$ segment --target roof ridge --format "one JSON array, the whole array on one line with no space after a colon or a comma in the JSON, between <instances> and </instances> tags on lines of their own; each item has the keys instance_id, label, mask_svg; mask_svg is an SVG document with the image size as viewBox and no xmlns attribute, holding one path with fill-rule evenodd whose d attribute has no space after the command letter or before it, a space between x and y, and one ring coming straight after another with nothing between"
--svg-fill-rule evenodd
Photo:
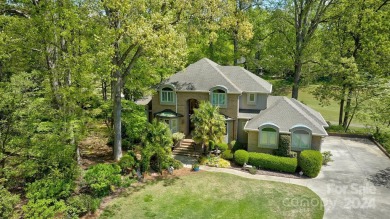
<instances>
[{"instance_id":1,"label":"roof ridge","mask_svg":"<svg viewBox=\"0 0 390 219\"><path fill-rule=\"evenodd\" d=\"M318 121L315 121L311 116L307 115L307 113L298 109L297 105L294 104L292 100L289 99L291 98L283 97L284 100L295 109L296 109L298 113L302 115L316 126L320 129L324 129L323 126L318 123Z\"/></svg>"},{"instance_id":2,"label":"roof ridge","mask_svg":"<svg viewBox=\"0 0 390 219\"><path fill-rule=\"evenodd\" d=\"M235 88L242 93L243 91L239 88L227 77L226 76L220 69L213 65L212 64L211 62L215 63L217 66L221 66L220 65L206 58L205 59L219 74L227 81Z\"/></svg>"}]
</instances>

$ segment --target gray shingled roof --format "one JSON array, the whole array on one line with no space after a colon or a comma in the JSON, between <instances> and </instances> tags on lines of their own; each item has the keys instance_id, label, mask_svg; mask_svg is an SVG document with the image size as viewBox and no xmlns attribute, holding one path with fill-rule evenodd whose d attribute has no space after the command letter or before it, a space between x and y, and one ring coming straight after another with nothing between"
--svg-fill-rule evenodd
<instances>
[{"instance_id":1,"label":"gray shingled roof","mask_svg":"<svg viewBox=\"0 0 390 219\"><path fill-rule=\"evenodd\" d=\"M234 66L221 66L214 62L206 58L204 58L192 64L191 64L185 69L173 75L161 84L163 85L170 84L174 85L178 91L187 91L192 90L209 92L207 91L216 86L221 85L227 88L229 93L255 92L264 93L271 93L272 88L271 84L250 72L240 67Z\"/></svg>"},{"instance_id":2,"label":"gray shingled roof","mask_svg":"<svg viewBox=\"0 0 390 219\"><path fill-rule=\"evenodd\" d=\"M295 99L291 99L286 97L278 96L268 96L267 109L263 110L256 116L247 123L244 129L250 131L258 130L259 126L265 123L272 123L278 126L281 133L290 133L290 129L294 126L299 125L303 125L309 127L312 131L312 135L317 135L326 136L327 134L324 128L328 126L322 116L317 112L304 105Z\"/></svg>"}]
</instances>

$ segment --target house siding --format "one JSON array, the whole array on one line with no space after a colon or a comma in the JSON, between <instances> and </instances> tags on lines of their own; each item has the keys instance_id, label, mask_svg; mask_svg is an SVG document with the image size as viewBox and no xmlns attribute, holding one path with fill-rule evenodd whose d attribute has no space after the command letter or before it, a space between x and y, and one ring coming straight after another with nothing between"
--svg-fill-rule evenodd
<instances>
[{"instance_id":1,"label":"house siding","mask_svg":"<svg viewBox=\"0 0 390 219\"><path fill-rule=\"evenodd\" d=\"M239 104L240 102L239 108L242 109L257 109L262 110L267 108L267 99L268 95L266 94L256 94L256 104L252 105L247 103L248 93L243 93L239 98Z\"/></svg>"}]
</instances>

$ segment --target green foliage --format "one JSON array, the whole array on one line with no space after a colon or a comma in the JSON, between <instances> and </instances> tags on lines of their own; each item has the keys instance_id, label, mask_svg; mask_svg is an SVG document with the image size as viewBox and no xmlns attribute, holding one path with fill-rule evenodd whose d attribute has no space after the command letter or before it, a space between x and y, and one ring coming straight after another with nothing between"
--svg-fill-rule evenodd
<instances>
[{"instance_id":1,"label":"green foliage","mask_svg":"<svg viewBox=\"0 0 390 219\"><path fill-rule=\"evenodd\" d=\"M126 172L130 169L134 167L135 163L134 157L130 155L127 154L122 157L118 163L119 167L120 166L122 170L122 172Z\"/></svg>"},{"instance_id":2,"label":"green foliage","mask_svg":"<svg viewBox=\"0 0 390 219\"><path fill-rule=\"evenodd\" d=\"M331 152L329 151L326 151L322 152L322 158L323 156L322 165L327 165L328 163L334 161L330 158L333 156Z\"/></svg>"},{"instance_id":3,"label":"green foliage","mask_svg":"<svg viewBox=\"0 0 390 219\"><path fill-rule=\"evenodd\" d=\"M94 196L98 197L102 197L108 195L114 186L119 186L121 181L121 176L120 174L121 170L119 166L115 164L98 164L90 167L86 172L84 178L86 182L88 187L91 191Z\"/></svg>"},{"instance_id":4,"label":"green foliage","mask_svg":"<svg viewBox=\"0 0 390 219\"><path fill-rule=\"evenodd\" d=\"M378 132L373 135L374 139L378 141L387 151L389 154L390 152L390 132Z\"/></svg>"},{"instance_id":5,"label":"green foliage","mask_svg":"<svg viewBox=\"0 0 390 219\"><path fill-rule=\"evenodd\" d=\"M238 150L245 149L245 148L243 144L237 141L233 141L230 143L232 146L232 151L233 153Z\"/></svg>"},{"instance_id":6,"label":"green foliage","mask_svg":"<svg viewBox=\"0 0 390 219\"><path fill-rule=\"evenodd\" d=\"M290 136L286 135L280 135L279 140L279 145L278 149L274 150L274 154L278 156L288 157L290 156L291 148L290 140Z\"/></svg>"},{"instance_id":7,"label":"green foliage","mask_svg":"<svg viewBox=\"0 0 390 219\"><path fill-rule=\"evenodd\" d=\"M305 150L300 153L299 158L299 165L301 168L304 174L305 175L309 177L314 178L318 175L321 169L323 160L321 152L313 150Z\"/></svg>"},{"instance_id":8,"label":"green foliage","mask_svg":"<svg viewBox=\"0 0 390 219\"><path fill-rule=\"evenodd\" d=\"M39 199L35 200L29 200L27 204L23 206L24 217L33 219L40 218L60 218L65 217L66 211L67 211L67 207L64 201L62 200L58 201L54 199Z\"/></svg>"},{"instance_id":9,"label":"green foliage","mask_svg":"<svg viewBox=\"0 0 390 219\"><path fill-rule=\"evenodd\" d=\"M294 158L281 157L268 154L252 152L249 153L249 158L248 163L256 167L266 169L290 173L294 173L296 171L297 165L297 160L298 159Z\"/></svg>"},{"instance_id":10,"label":"green foliage","mask_svg":"<svg viewBox=\"0 0 390 219\"><path fill-rule=\"evenodd\" d=\"M169 157L162 165L162 169L167 169L171 166L176 170L183 168L183 164L182 162L171 157Z\"/></svg>"},{"instance_id":11,"label":"green foliage","mask_svg":"<svg viewBox=\"0 0 390 219\"><path fill-rule=\"evenodd\" d=\"M208 158L205 156L201 156L201 158L200 156L198 160L199 164L204 165L206 165L207 161L208 163Z\"/></svg>"},{"instance_id":12,"label":"green foliage","mask_svg":"<svg viewBox=\"0 0 390 219\"><path fill-rule=\"evenodd\" d=\"M73 196L67 199L66 202L67 208L67 212L68 216L77 218L91 212L94 213L99 207L101 202L101 198L95 198L89 195L85 194L80 194L82 195Z\"/></svg>"},{"instance_id":13,"label":"green foliage","mask_svg":"<svg viewBox=\"0 0 390 219\"><path fill-rule=\"evenodd\" d=\"M194 113L191 117L191 121L194 123L195 129L193 133L193 138L196 143L202 144L208 147L210 141L217 142L222 142L223 137L225 132L225 120L223 116L219 112L219 108L213 105L209 102L202 101L199 105L199 109L194 109Z\"/></svg>"},{"instance_id":14,"label":"green foliage","mask_svg":"<svg viewBox=\"0 0 390 219\"><path fill-rule=\"evenodd\" d=\"M15 208L18 203L19 203L20 199L18 195L15 195L11 193L6 189L4 187L0 186L0 218L16 218L17 216L15 212Z\"/></svg>"},{"instance_id":15,"label":"green foliage","mask_svg":"<svg viewBox=\"0 0 390 219\"><path fill-rule=\"evenodd\" d=\"M233 160L234 154L233 155L232 150L225 150L221 155L221 157L227 160Z\"/></svg>"},{"instance_id":16,"label":"green foliage","mask_svg":"<svg viewBox=\"0 0 390 219\"><path fill-rule=\"evenodd\" d=\"M218 149L221 150L223 152L227 150L228 148L228 144L224 143L219 143L215 145L217 146L216 147L220 148Z\"/></svg>"},{"instance_id":17,"label":"green foliage","mask_svg":"<svg viewBox=\"0 0 390 219\"><path fill-rule=\"evenodd\" d=\"M235 150L234 157L234 161L239 165L244 165L244 163L248 163L249 155L247 151L243 150L237 150L236 152Z\"/></svg>"},{"instance_id":18,"label":"green foliage","mask_svg":"<svg viewBox=\"0 0 390 219\"><path fill-rule=\"evenodd\" d=\"M173 133L172 136L174 143L176 143L184 139L185 138L185 134L180 132L175 132L177 133Z\"/></svg>"},{"instance_id":19,"label":"green foliage","mask_svg":"<svg viewBox=\"0 0 390 219\"><path fill-rule=\"evenodd\" d=\"M151 124L148 124L147 132L144 139L144 146L142 149L142 153L141 168L143 172L149 171L152 162L156 171L162 172L163 166L164 163L168 163L168 159L170 158L171 154L171 147L173 143L172 138L172 134L168 126L164 122L159 122L155 119Z\"/></svg>"},{"instance_id":20,"label":"green foliage","mask_svg":"<svg viewBox=\"0 0 390 219\"><path fill-rule=\"evenodd\" d=\"M211 157L206 157L206 159L205 160L201 160L202 163L199 164L206 165L214 167L226 168L230 167L230 162L222 158L220 158L216 156L209 156Z\"/></svg>"},{"instance_id":21,"label":"green foliage","mask_svg":"<svg viewBox=\"0 0 390 219\"><path fill-rule=\"evenodd\" d=\"M214 150L215 149L215 145L216 145L214 141L210 140L208 144L209 150Z\"/></svg>"},{"instance_id":22,"label":"green foliage","mask_svg":"<svg viewBox=\"0 0 390 219\"><path fill-rule=\"evenodd\" d=\"M147 120L144 107L138 105L131 101L122 100L123 107L122 110L122 139L124 139L128 140L128 144L130 147L126 147L126 149L131 149L131 143L132 144L138 142L140 142L145 132L145 128L147 123ZM124 144L122 141L122 146L127 144Z\"/></svg>"},{"instance_id":23,"label":"green foliage","mask_svg":"<svg viewBox=\"0 0 390 219\"><path fill-rule=\"evenodd\" d=\"M248 169L249 173L252 173L250 174L255 175L257 172L257 168L255 167L250 168Z\"/></svg>"},{"instance_id":24,"label":"green foliage","mask_svg":"<svg viewBox=\"0 0 390 219\"><path fill-rule=\"evenodd\" d=\"M36 200L41 199L61 199L69 197L74 190L76 185L72 179L65 179L58 176L50 175L44 178L27 185L26 192L26 198Z\"/></svg>"}]
</instances>

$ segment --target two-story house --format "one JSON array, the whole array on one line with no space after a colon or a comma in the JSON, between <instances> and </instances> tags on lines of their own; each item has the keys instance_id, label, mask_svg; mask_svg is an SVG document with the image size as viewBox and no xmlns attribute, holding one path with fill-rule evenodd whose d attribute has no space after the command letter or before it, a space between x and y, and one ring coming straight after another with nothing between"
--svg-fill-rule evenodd
<instances>
[{"instance_id":1,"label":"two-story house","mask_svg":"<svg viewBox=\"0 0 390 219\"><path fill-rule=\"evenodd\" d=\"M151 116L167 123L173 132L182 132L189 135L194 128L190 118L201 101L209 101L220 108L220 113L224 115L226 120L226 142L235 140L248 145L248 151L269 152L277 148L280 134L286 134L291 136L292 149L298 151L306 149L313 149L320 150L322 139L327 133L324 128L327 124L320 113L294 99L280 96L271 96L272 85L266 81L241 67L237 66L221 66L205 57L185 69L173 75L160 85L156 94L152 97L151 104L152 112Z\"/></svg>"}]
</instances>

